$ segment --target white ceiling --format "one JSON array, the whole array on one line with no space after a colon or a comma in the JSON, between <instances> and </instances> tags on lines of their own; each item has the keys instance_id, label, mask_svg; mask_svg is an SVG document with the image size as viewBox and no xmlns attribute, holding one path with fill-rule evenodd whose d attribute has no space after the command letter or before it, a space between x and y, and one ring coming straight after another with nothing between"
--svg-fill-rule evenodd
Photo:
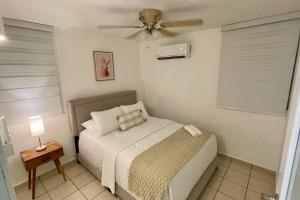
<instances>
[{"instance_id":1,"label":"white ceiling","mask_svg":"<svg viewBox=\"0 0 300 200\"><path fill-rule=\"evenodd\" d=\"M138 25L138 10L145 8L155 8L163 11L163 21L175 20L200 17L204 20L204 24L200 29L214 28L225 24L247 20L267 16L300 10L300 0L0 0L0 15L7 17L19 19L52 25L59 29L81 29L96 30L97 25L103 24L124 25ZM122 36L136 30L122 30L118 29L118 31L103 31L101 32L112 33ZM186 32L193 31L196 29L183 29L179 32Z\"/></svg>"}]
</instances>

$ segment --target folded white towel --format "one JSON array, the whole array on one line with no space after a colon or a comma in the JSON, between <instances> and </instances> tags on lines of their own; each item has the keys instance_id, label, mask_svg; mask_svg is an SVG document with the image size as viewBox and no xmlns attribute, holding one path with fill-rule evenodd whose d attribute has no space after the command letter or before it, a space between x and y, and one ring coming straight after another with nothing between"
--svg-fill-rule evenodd
<instances>
[{"instance_id":1,"label":"folded white towel","mask_svg":"<svg viewBox=\"0 0 300 200\"><path fill-rule=\"evenodd\" d=\"M189 127L191 127L200 137L203 133L203 132L193 125L189 125Z\"/></svg>"},{"instance_id":2,"label":"folded white towel","mask_svg":"<svg viewBox=\"0 0 300 200\"><path fill-rule=\"evenodd\" d=\"M187 132L191 134L192 136L197 137L199 136L195 130L191 127L189 125L185 125L184 128Z\"/></svg>"}]
</instances>

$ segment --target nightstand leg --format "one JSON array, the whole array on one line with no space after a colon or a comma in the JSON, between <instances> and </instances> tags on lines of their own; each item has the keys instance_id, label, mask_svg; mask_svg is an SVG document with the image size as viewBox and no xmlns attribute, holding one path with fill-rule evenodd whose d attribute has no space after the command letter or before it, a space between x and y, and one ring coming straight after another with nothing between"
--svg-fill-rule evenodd
<instances>
[{"instance_id":1,"label":"nightstand leg","mask_svg":"<svg viewBox=\"0 0 300 200\"><path fill-rule=\"evenodd\" d=\"M54 160L56 167L59 173L62 174L63 177L65 182L67 181L66 178L63 167L61 165L59 159L55 160Z\"/></svg>"},{"instance_id":2,"label":"nightstand leg","mask_svg":"<svg viewBox=\"0 0 300 200\"><path fill-rule=\"evenodd\" d=\"M32 180L31 173L31 169L29 169L28 172L28 185L29 191L31 188L31 178Z\"/></svg>"},{"instance_id":3,"label":"nightstand leg","mask_svg":"<svg viewBox=\"0 0 300 200\"><path fill-rule=\"evenodd\" d=\"M57 170L59 174L61 174L61 170L60 169L58 160L54 160L55 165Z\"/></svg>"},{"instance_id":4,"label":"nightstand leg","mask_svg":"<svg viewBox=\"0 0 300 200\"><path fill-rule=\"evenodd\" d=\"M33 168L32 181L32 199L35 199L35 188L36 174L36 168Z\"/></svg>"}]
</instances>

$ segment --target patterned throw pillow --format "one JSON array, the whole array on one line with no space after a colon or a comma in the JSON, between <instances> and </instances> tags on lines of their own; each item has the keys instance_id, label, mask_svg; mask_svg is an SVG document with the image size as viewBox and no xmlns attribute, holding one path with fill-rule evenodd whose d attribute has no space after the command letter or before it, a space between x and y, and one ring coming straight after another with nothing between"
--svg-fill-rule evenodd
<instances>
[{"instance_id":1,"label":"patterned throw pillow","mask_svg":"<svg viewBox=\"0 0 300 200\"><path fill-rule=\"evenodd\" d=\"M117 117L117 120L119 125L119 129L122 131L128 130L130 128L143 123L147 120L143 117L143 115L142 111L143 110L139 109L125 114L123 114Z\"/></svg>"}]
</instances>

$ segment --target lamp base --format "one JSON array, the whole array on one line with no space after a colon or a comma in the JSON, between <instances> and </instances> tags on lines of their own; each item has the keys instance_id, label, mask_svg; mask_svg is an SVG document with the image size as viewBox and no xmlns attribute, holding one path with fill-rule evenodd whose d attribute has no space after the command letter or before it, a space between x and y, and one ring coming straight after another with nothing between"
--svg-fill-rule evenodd
<instances>
[{"instance_id":1,"label":"lamp base","mask_svg":"<svg viewBox=\"0 0 300 200\"><path fill-rule=\"evenodd\" d=\"M37 147L34 149L38 152L42 151L46 149L47 149L46 145L42 145Z\"/></svg>"}]
</instances>

